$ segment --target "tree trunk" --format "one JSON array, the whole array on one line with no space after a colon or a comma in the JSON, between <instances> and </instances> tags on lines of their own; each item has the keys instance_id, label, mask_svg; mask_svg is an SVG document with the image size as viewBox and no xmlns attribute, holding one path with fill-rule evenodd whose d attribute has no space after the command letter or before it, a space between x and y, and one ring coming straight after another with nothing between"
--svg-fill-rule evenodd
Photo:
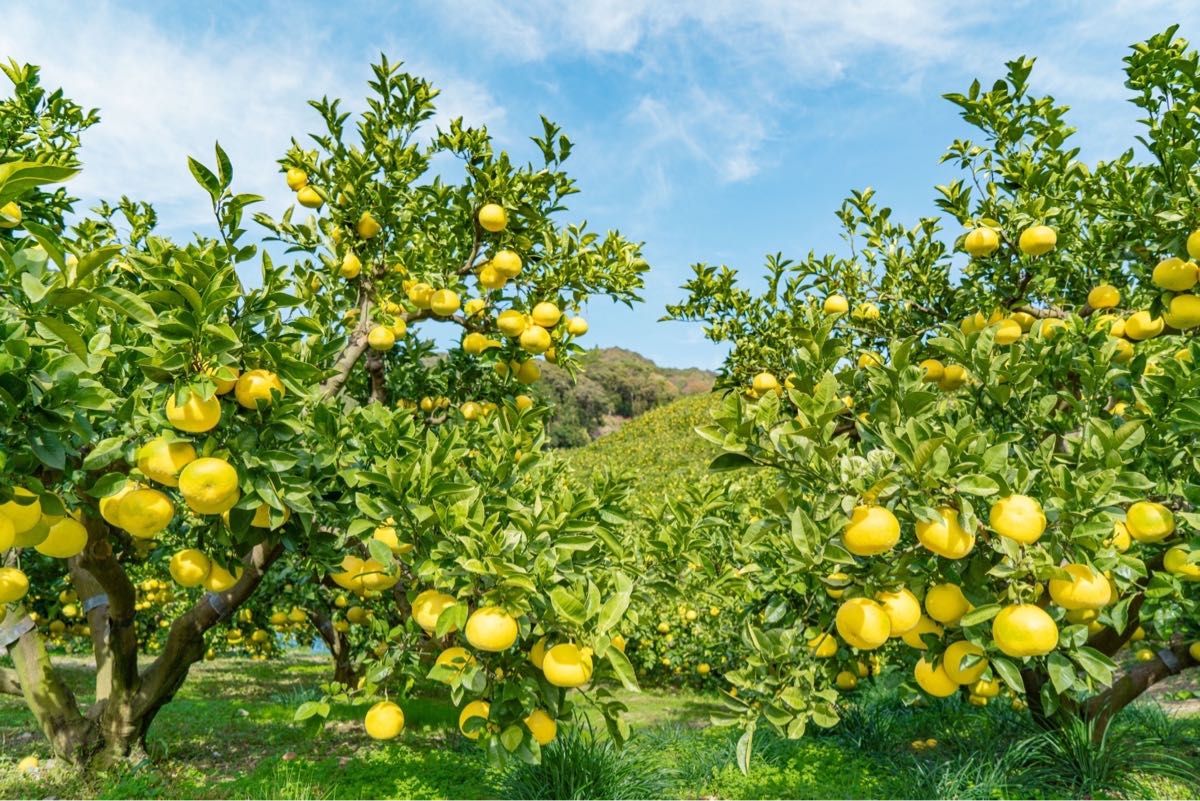
<instances>
[{"instance_id":1,"label":"tree trunk","mask_svg":"<svg viewBox=\"0 0 1200 801\"><path fill-rule=\"evenodd\" d=\"M352 662L348 640L344 634L336 629L330 615L315 611L309 611L310 620L329 649L334 661L334 681L350 688L357 686L358 674Z\"/></svg>"},{"instance_id":2,"label":"tree trunk","mask_svg":"<svg viewBox=\"0 0 1200 801\"><path fill-rule=\"evenodd\" d=\"M1098 740L1102 738L1112 720L1119 711L1135 700L1153 685L1184 670L1200 666L1200 662L1191 657L1188 644L1179 642L1159 650L1153 660L1136 664L1114 682L1111 687L1088 700L1080 711L1083 718L1093 724L1093 737Z\"/></svg>"}]
</instances>

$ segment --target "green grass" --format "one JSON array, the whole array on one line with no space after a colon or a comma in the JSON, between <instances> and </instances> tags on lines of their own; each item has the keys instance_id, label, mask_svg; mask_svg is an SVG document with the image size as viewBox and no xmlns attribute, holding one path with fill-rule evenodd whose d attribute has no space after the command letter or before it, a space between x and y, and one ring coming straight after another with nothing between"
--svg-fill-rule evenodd
<instances>
[{"instance_id":1,"label":"green grass","mask_svg":"<svg viewBox=\"0 0 1200 801\"><path fill-rule=\"evenodd\" d=\"M405 701L408 724L402 737L386 744L368 740L359 725L362 709L338 708L320 736L313 737L291 721L294 708L328 678L329 666L319 658L294 656L275 664L226 659L199 665L177 699L162 712L150 733L150 761L86 778L48 766L35 776L17 776L14 763L25 754L49 755L28 714L18 700L0 696L0 797L340 799L344 798L663 797L686 798L974 798L1139 797L1190 798L1200 793L1194 767L1200 764L1200 717L1170 716L1151 703L1129 708L1117 719L1107 748L1097 756L1075 732L1056 740L1034 730L1027 717L998 704L981 710L954 699L917 708L900 706L886 690L866 686L837 728L790 742L762 729L756 736L751 772L742 775L734 761L738 731L707 725L714 701L703 693L668 691L621 693L636 733L625 749L615 749L600 732L598 715L581 704L582 726L546 752L542 767L489 768L481 750L455 732L455 711L445 700L420 698ZM67 660L67 678L87 701L85 663ZM937 739L933 749L913 750L913 740Z\"/></svg>"}]
</instances>

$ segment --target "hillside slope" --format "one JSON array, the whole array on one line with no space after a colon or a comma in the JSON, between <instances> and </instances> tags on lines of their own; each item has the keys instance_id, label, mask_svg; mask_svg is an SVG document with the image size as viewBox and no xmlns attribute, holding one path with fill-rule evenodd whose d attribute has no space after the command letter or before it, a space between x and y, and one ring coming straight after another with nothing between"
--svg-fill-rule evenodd
<instances>
[{"instance_id":1,"label":"hillside slope","mask_svg":"<svg viewBox=\"0 0 1200 801\"><path fill-rule=\"evenodd\" d=\"M695 433L694 427L709 422L709 411L718 400L713 394L705 393L681 398L661 407L651 410L627 422L618 429L581 448L563 451L564 459L572 471L584 477L607 468L615 472L629 471L636 479L636 494L640 503L651 505L658 503L665 494L675 494L679 488L700 481L706 473L709 463L721 451Z\"/></svg>"}]
</instances>

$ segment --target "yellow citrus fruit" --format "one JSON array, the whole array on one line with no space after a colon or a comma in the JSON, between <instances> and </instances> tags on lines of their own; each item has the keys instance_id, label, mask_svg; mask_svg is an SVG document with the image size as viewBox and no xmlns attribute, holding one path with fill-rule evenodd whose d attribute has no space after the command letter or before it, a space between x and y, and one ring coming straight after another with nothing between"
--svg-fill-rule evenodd
<instances>
[{"instance_id":1,"label":"yellow citrus fruit","mask_svg":"<svg viewBox=\"0 0 1200 801\"><path fill-rule=\"evenodd\" d=\"M478 212L478 219L479 225L487 231L494 233L500 232L505 229L508 221L507 210L503 207L494 203L488 203L481 207Z\"/></svg>"},{"instance_id":2,"label":"yellow citrus fruit","mask_svg":"<svg viewBox=\"0 0 1200 801\"><path fill-rule=\"evenodd\" d=\"M370 708L365 716L364 727L369 737L376 740L388 740L397 737L404 729L405 717L401 708L393 702L384 700L377 703Z\"/></svg>"},{"instance_id":3,"label":"yellow citrus fruit","mask_svg":"<svg viewBox=\"0 0 1200 801\"><path fill-rule=\"evenodd\" d=\"M11 521L5 516L0 513L0 553L2 553L10 548L14 545L16 536L14 528Z\"/></svg>"},{"instance_id":4,"label":"yellow citrus fruit","mask_svg":"<svg viewBox=\"0 0 1200 801\"><path fill-rule=\"evenodd\" d=\"M942 362L936 359L926 359L919 364L922 380L928 383L937 383L944 377L945 368Z\"/></svg>"},{"instance_id":5,"label":"yellow citrus fruit","mask_svg":"<svg viewBox=\"0 0 1200 801\"><path fill-rule=\"evenodd\" d=\"M838 315L846 313L849 307L847 298L839 294L834 294L825 298L822 308L825 314L832 315Z\"/></svg>"},{"instance_id":6,"label":"yellow citrus fruit","mask_svg":"<svg viewBox=\"0 0 1200 801\"><path fill-rule=\"evenodd\" d=\"M229 510L236 504L240 497L237 470L224 459L212 457L203 457L193 461L183 468L179 476L179 489L187 505L197 514L220 514Z\"/></svg>"},{"instance_id":7,"label":"yellow citrus fruit","mask_svg":"<svg viewBox=\"0 0 1200 801\"><path fill-rule=\"evenodd\" d=\"M997 345L1007 346L1012 344L1021 338L1023 332L1019 323L1012 319L1004 319L997 324L994 339Z\"/></svg>"},{"instance_id":8,"label":"yellow citrus fruit","mask_svg":"<svg viewBox=\"0 0 1200 801\"><path fill-rule=\"evenodd\" d=\"M1102 309L1113 308L1119 305L1120 301L1120 292L1114 287L1108 284L1104 284L1093 288L1087 295L1087 304L1093 309Z\"/></svg>"},{"instance_id":9,"label":"yellow citrus fruit","mask_svg":"<svg viewBox=\"0 0 1200 801\"><path fill-rule=\"evenodd\" d=\"M514 309L510 309L502 312L496 317L496 324L499 331L506 336L513 338L519 337L526 328L528 324L524 314Z\"/></svg>"},{"instance_id":10,"label":"yellow citrus fruit","mask_svg":"<svg viewBox=\"0 0 1200 801\"><path fill-rule=\"evenodd\" d=\"M360 275L362 268L362 264L360 258L353 252L348 252L344 256L338 270L340 276L347 280L352 280Z\"/></svg>"},{"instance_id":11,"label":"yellow citrus fruit","mask_svg":"<svg viewBox=\"0 0 1200 801\"><path fill-rule=\"evenodd\" d=\"M524 721L534 740L541 746L546 746L555 739L557 732L557 722L547 712L539 708L526 717Z\"/></svg>"},{"instance_id":12,"label":"yellow citrus fruit","mask_svg":"<svg viewBox=\"0 0 1200 801\"><path fill-rule=\"evenodd\" d=\"M836 639L830 633L822 633L810 640L808 644L811 653L815 658L822 659L830 658L836 655L839 647Z\"/></svg>"},{"instance_id":13,"label":"yellow citrus fruit","mask_svg":"<svg viewBox=\"0 0 1200 801\"><path fill-rule=\"evenodd\" d=\"M1067 610L1084 609L1100 609L1112 600L1112 590L1107 578L1101 573L1088 565L1073 563L1065 565L1060 568L1069 574L1069 578L1052 578L1049 582L1049 592L1052 599L1056 604Z\"/></svg>"},{"instance_id":14,"label":"yellow citrus fruit","mask_svg":"<svg viewBox=\"0 0 1200 801\"><path fill-rule=\"evenodd\" d=\"M1134 345L1125 339L1109 338L1114 343L1115 349L1113 356L1113 361L1119 364L1125 364L1132 360L1135 354Z\"/></svg>"},{"instance_id":15,"label":"yellow citrus fruit","mask_svg":"<svg viewBox=\"0 0 1200 801\"><path fill-rule=\"evenodd\" d=\"M1113 546L1119 553L1124 553L1131 547L1132 539L1124 522L1117 520L1114 524L1114 531L1113 536L1104 544Z\"/></svg>"},{"instance_id":16,"label":"yellow citrus fruit","mask_svg":"<svg viewBox=\"0 0 1200 801\"><path fill-rule=\"evenodd\" d=\"M866 302L855 307L851 314L853 318L860 320L873 321L880 319L880 312L878 308L874 303Z\"/></svg>"},{"instance_id":17,"label":"yellow citrus fruit","mask_svg":"<svg viewBox=\"0 0 1200 801\"><path fill-rule=\"evenodd\" d=\"M180 585L186 588L196 587L202 583L208 576L212 566L211 562L206 555L196 549L185 549L179 551L172 556L169 563L169 572L173 579Z\"/></svg>"},{"instance_id":18,"label":"yellow citrus fruit","mask_svg":"<svg viewBox=\"0 0 1200 801\"><path fill-rule=\"evenodd\" d=\"M452 646L440 652L435 661L436 666L449 669L460 673L475 662L474 658L466 649L459 646Z\"/></svg>"},{"instance_id":19,"label":"yellow citrus fruit","mask_svg":"<svg viewBox=\"0 0 1200 801\"><path fill-rule=\"evenodd\" d=\"M465 634L469 643L478 650L493 652L503 651L515 644L518 634L518 625L516 620L499 606L486 606L478 609L469 616L465 628Z\"/></svg>"},{"instance_id":20,"label":"yellow citrus fruit","mask_svg":"<svg viewBox=\"0 0 1200 801\"><path fill-rule=\"evenodd\" d=\"M412 604L412 616L419 626L428 633L432 633L436 630L438 618L446 608L455 604L456 600L453 596L434 590L426 590L416 596ZM450 631L456 630L458 626L453 626Z\"/></svg>"},{"instance_id":21,"label":"yellow citrus fruit","mask_svg":"<svg viewBox=\"0 0 1200 801\"><path fill-rule=\"evenodd\" d=\"M553 303L547 301L543 301L535 305L532 310L530 315L533 323L547 329L555 327L561 318L562 314L558 307Z\"/></svg>"},{"instance_id":22,"label":"yellow citrus fruit","mask_svg":"<svg viewBox=\"0 0 1200 801\"><path fill-rule=\"evenodd\" d=\"M964 640L954 642L948 646L943 654L941 665L950 679L960 685L969 684L979 679L987 667L987 660L982 658L975 664L968 667L963 665L963 660L968 656L974 656L983 657L985 652L981 647Z\"/></svg>"},{"instance_id":23,"label":"yellow citrus fruit","mask_svg":"<svg viewBox=\"0 0 1200 801\"><path fill-rule=\"evenodd\" d=\"M992 636L998 648L1007 655L1013 657L1038 656L1048 654L1058 645L1058 629L1053 619L1041 608L1033 604L1018 604L1005 607L992 621Z\"/></svg>"},{"instance_id":24,"label":"yellow citrus fruit","mask_svg":"<svg viewBox=\"0 0 1200 801\"><path fill-rule=\"evenodd\" d=\"M913 593L906 588L902 588L896 591L883 591L876 594L876 599L883 608L887 615L890 623L890 636L899 637L914 628L918 623L921 617L921 607L920 603Z\"/></svg>"},{"instance_id":25,"label":"yellow citrus fruit","mask_svg":"<svg viewBox=\"0 0 1200 801\"><path fill-rule=\"evenodd\" d=\"M927 614L933 620L946 625L956 625L963 615L969 611L971 606L963 594L960 586L950 583L942 583L931 586L927 592L924 601Z\"/></svg>"},{"instance_id":26,"label":"yellow citrus fruit","mask_svg":"<svg viewBox=\"0 0 1200 801\"><path fill-rule=\"evenodd\" d=\"M1173 297L1162 317L1165 324L1179 330L1187 330L1200 326L1200 297L1190 294L1184 294Z\"/></svg>"},{"instance_id":27,"label":"yellow citrus fruit","mask_svg":"<svg viewBox=\"0 0 1200 801\"><path fill-rule=\"evenodd\" d=\"M174 487L178 485L178 475L182 468L195 459L197 455L191 443L184 441L169 442L162 436L150 440L137 451L137 466L141 472L149 478L165 486Z\"/></svg>"},{"instance_id":28,"label":"yellow citrus fruit","mask_svg":"<svg viewBox=\"0 0 1200 801\"><path fill-rule=\"evenodd\" d=\"M1198 662L1200 662L1200 640L1190 645L1188 650L1191 657ZM1196 257L1200 259L1200 256Z\"/></svg>"},{"instance_id":29,"label":"yellow citrus fruit","mask_svg":"<svg viewBox=\"0 0 1200 801\"><path fill-rule=\"evenodd\" d=\"M389 350L394 346L396 338L394 331L391 327L380 325L372 327L368 335L368 344L370 348L376 351L384 352Z\"/></svg>"},{"instance_id":30,"label":"yellow citrus fruit","mask_svg":"<svg viewBox=\"0 0 1200 801\"><path fill-rule=\"evenodd\" d=\"M1044 225L1036 225L1025 229L1020 235L1018 245L1024 255L1039 256L1049 252L1056 246L1057 236L1054 229Z\"/></svg>"},{"instance_id":31,"label":"yellow citrus fruit","mask_svg":"<svg viewBox=\"0 0 1200 801\"><path fill-rule=\"evenodd\" d=\"M485 289L492 290L496 290L502 288L506 283L508 279L502 274L489 262L481 266L477 274L480 283Z\"/></svg>"},{"instance_id":32,"label":"yellow citrus fruit","mask_svg":"<svg viewBox=\"0 0 1200 801\"><path fill-rule=\"evenodd\" d=\"M948 559L961 559L970 553L975 543L975 537L960 526L958 518L958 510L948 507L940 507L937 511L941 519L934 521L918 520L915 527L916 536L921 545L931 552Z\"/></svg>"},{"instance_id":33,"label":"yellow citrus fruit","mask_svg":"<svg viewBox=\"0 0 1200 801\"><path fill-rule=\"evenodd\" d=\"M490 713L490 705L487 701L479 700L475 700L468 703L462 710L459 719L459 724L460 730L468 739L477 740L482 734L485 728L474 728L470 732L466 728L466 723L473 718L480 718L486 721Z\"/></svg>"},{"instance_id":34,"label":"yellow citrus fruit","mask_svg":"<svg viewBox=\"0 0 1200 801\"><path fill-rule=\"evenodd\" d=\"M894 547L899 540L900 532L899 522L891 511L881 506L860 505L853 510L850 521L843 530L843 541L847 550L858 556L869 556L882 553Z\"/></svg>"},{"instance_id":35,"label":"yellow citrus fruit","mask_svg":"<svg viewBox=\"0 0 1200 801\"><path fill-rule=\"evenodd\" d=\"M856 364L861 369L865 369L879 367L883 367L883 359L878 355L871 352L864 352L859 355Z\"/></svg>"},{"instance_id":36,"label":"yellow citrus fruit","mask_svg":"<svg viewBox=\"0 0 1200 801\"><path fill-rule=\"evenodd\" d=\"M203 373L213 379L215 386L216 395L223 395L233 390L236 385L236 381L240 373L240 369L232 366L221 366L216 368L210 367L205 369Z\"/></svg>"},{"instance_id":37,"label":"yellow citrus fruit","mask_svg":"<svg viewBox=\"0 0 1200 801\"><path fill-rule=\"evenodd\" d=\"M11 201L0 206L0 229L11 229L17 227L21 222L23 218L23 214L21 208L15 201Z\"/></svg>"},{"instance_id":38,"label":"yellow citrus fruit","mask_svg":"<svg viewBox=\"0 0 1200 801\"><path fill-rule=\"evenodd\" d=\"M944 628L928 617L922 615L916 626L901 635L901 639L909 646L919 650L927 650L928 647L921 637L926 634L932 634L939 638L944 634Z\"/></svg>"},{"instance_id":39,"label":"yellow citrus fruit","mask_svg":"<svg viewBox=\"0 0 1200 801\"><path fill-rule=\"evenodd\" d=\"M1046 519L1041 505L1037 500L1025 495L1016 494L1000 499L991 506L989 517L990 527L1000 535L1014 540L1019 543L1027 545L1034 543L1040 538L1046 527Z\"/></svg>"},{"instance_id":40,"label":"yellow citrus fruit","mask_svg":"<svg viewBox=\"0 0 1200 801\"><path fill-rule=\"evenodd\" d=\"M1165 551L1163 563L1166 571L1189 581L1200 581L1200 562L1189 561L1192 551L1184 546L1175 546Z\"/></svg>"},{"instance_id":41,"label":"yellow citrus fruit","mask_svg":"<svg viewBox=\"0 0 1200 801\"><path fill-rule=\"evenodd\" d=\"M176 405L174 392L169 396L166 405L166 417L175 428L190 433L203 433L209 431L219 423L221 415L221 406L219 398L215 395L207 399L202 398L197 392L187 390L187 401L181 406Z\"/></svg>"},{"instance_id":42,"label":"yellow citrus fruit","mask_svg":"<svg viewBox=\"0 0 1200 801\"><path fill-rule=\"evenodd\" d=\"M522 260L518 254L510 250L500 250L493 255L490 261L491 265L499 275L507 279L515 278L521 272L522 266Z\"/></svg>"},{"instance_id":43,"label":"yellow citrus fruit","mask_svg":"<svg viewBox=\"0 0 1200 801\"><path fill-rule=\"evenodd\" d=\"M17 568L5 567L0 567L0 605L14 603L22 599L29 590L29 582L26 574Z\"/></svg>"},{"instance_id":44,"label":"yellow citrus fruit","mask_svg":"<svg viewBox=\"0 0 1200 801\"><path fill-rule=\"evenodd\" d=\"M528 385L534 383L540 378L541 372L537 364L533 360L528 360L520 363L516 368L513 374L518 382L524 385Z\"/></svg>"},{"instance_id":45,"label":"yellow citrus fruit","mask_svg":"<svg viewBox=\"0 0 1200 801\"><path fill-rule=\"evenodd\" d=\"M1141 341L1152 338L1162 333L1164 326L1163 318L1152 318L1148 311L1142 310L1130 315L1125 321L1124 332L1125 336L1136 341Z\"/></svg>"},{"instance_id":46,"label":"yellow citrus fruit","mask_svg":"<svg viewBox=\"0 0 1200 801\"><path fill-rule=\"evenodd\" d=\"M311 186L306 185L297 190L296 197L298 203L307 208L318 209L324 204L324 198L316 189Z\"/></svg>"},{"instance_id":47,"label":"yellow citrus fruit","mask_svg":"<svg viewBox=\"0 0 1200 801\"><path fill-rule=\"evenodd\" d=\"M477 355L483 352L489 345L489 340L483 334L476 332L471 332L465 335L462 342L463 351L473 355Z\"/></svg>"},{"instance_id":48,"label":"yellow citrus fruit","mask_svg":"<svg viewBox=\"0 0 1200 801\"><path fill-rule=\"evenodd\" d=\"M841 571L835 571L827 576L825 580L826 587L825 588L827 594L832 598L838 599L844 595L845 589L851 578L849 575Z\"/></svg>"},{"instance_id":49,"label":"yellow citrus fruit","mask_svg":"<svg viewBox=\"0 0 1200 801\"><path fill-rule=\"evenodd\" d=\"M835 676L835 685L839 690L848 691L855 689L858 683L858 676L853 672L846 670L842 670Z\"/></svg>"},{"instance_id":50,"label":"yellow citrus fruit","mask_svg":"<svg viewBox=\"0 0 1200 801\"><path fill-rule=\"evenodd\" d=\"M308 176L304 170L296 167L287 168L285 178L288 188L295 192L306 186L308 182Z\"/></svg>"},{"instance_id":51,"label":"yellow citrus fruit","mask_svg":"<svg viewBox=\"0 0 1200 801\"><path fill-rule=\"evenodd\" d=\"M429 303L429 307L437 316L446 317L453 315L460 307L460 299L458 294L452 290L443 288L434 291L430 297Z\"/></svg>"},{"instance_id":52,"label":"yellow citrus fruit","mask_svg":"<svg viewBox=\"0 0 1200 801\"><path fill-rule=\"evenodd\" d=\"M1170 257L1158 263L1152 273L1152 282L1159 288L1175 292L1184 292L1193 288L1200 277L1196 264L1184 261L1177 257Z\"/></svg>"},{"instance_id":53,"label":"yellow citrus fruit","mask_svg":"<svg viewBox=\"0 0 1200 801\"><path fill-rule=\"evenodd\" d=\"M243 570L239 565L233 573L222 566L210 560L210 570L203 580L204 588L211 592L224 592L232 588L241 577Z\"/></svg>"},{"instance_id":54,"label":"yellow citrus fruit","mask_svg":"<svg viewBox=\"0 0 1200 801\"><path fill-rule=\"evenodd\" d=\"M968 376L965 367L955 364L945 365L942 377L938 383L939 388L945 391L953 391L961 387L966 383Z\"/></svg>"},{"instance_id":55,"label":"yellow citrus fruit","mask_svg":"<svg viewBox=\"0 0 1200 801\"><path fill-rule=\"evenodd\" d=\"M851 645L862 650L872 650L884 644L890 635L890 618L882 605L867 598L854 598L844 602L839 608L835 618L836 629L841 638Z\"/></svg>"},{"instance_id":56,"label":"yellow citrus fruit","mask_svg":"<svg viewBox=\"0 0 1200 801\"><path fill-rule=\"evenodd\" d=\"M67 559L77 555L82 552L87 543L88 533L85 527L78 521L70 517L63 517L49 526L47 536L34 547L38 552L54 558Z\"/></svg>"},{"instance_id":57,"label":"yellow citrus fruit","mask_svg":"<svg viewBox=\"0 0 1200 801\"><path fill-rule=\"evenodd\" d=\"M519 341L522 348L528 352L536 355L544 353L550 349L552 343L550 333L540 325L534 324L529 326L520 334Z\"/></svg>"},{"instance_id":58,"label":"yellow citrus fruit","mask_svg":"<svg viewBox=\"0 0 1200 801\"><path fill-rule=\"evenodd\" d=\"M1174 516L1171 510L1159 503L1150 501L1137 501L1127 509L1125 524L1130 535L1140 543L1154 543L1165 539L1173 533L1175 528Z\"/></svg>"},{"instance_id":59,"label":"yellow citrus fruit","mask_svg":"<svg viewBox=\"0 0 1200 801\"><path fill-rule=\"evenodd\" d=\"M1143 648L1137 650L1135 653L1135 659L1140 662L1149 662L1154 660L1156 656L1153 650L1149 648Z\"/></svg>"},{"instance_id":60,"label":"yellow citrus fruit","mask_svg":"<svg viewBox=\"0 0 1200 801\"><path fill-rule=\"evenodd\" d=\"M948 697L957 692L959 685L950 678L942 665L935 667L923 657L916 664L914 668L914 678L919 687L926 693L932 696L942 698Z\"/></svg>"},{"instance_id":61,"label":"yellow citrus fruit","mask_svg":"<svg viewBox=\"0 0 1200 801\"><path fill-rule=\"evenodd\" d=\"M253 369L240 376L235 387L235 396L239 404L245 408L253 410L257 408L260 402L268 407L275 401L275 395L282 397L285 393L285 388L277 375L273 372L263 369Z\"/></svg>"},{"instance_id":62,"label":"yellow citrus fruit","mask_svg":"<svg viewBox=\"0 0 1200 801\"><path fill-rule=\"evenodd\" d=\"M578 647L570 643L561 643L547 650L543 659L542 670L548 682L554 686L568 688L578 687L589 682L594 668L590 649Z\"/></svg>"},{"instance_id":63,"label":"yellow citrus fruit","mask_svg":"<svg viewBox=\"0 0 1200 801\"><path fill-rule=\"evenodd\" d=\"M372 538L384 543L394 554L402 555L411 552L414 546L410 543L401 542L393 525L385 525L375 527Z\"/></svg>"},{"instance_id":64,"label":"yellow citrus fruit","mask_svg":"<svg viewBox=\"0 0 1200 801\"><path fill-rule=\"evenodd\" d=\"M170 523L174 515L174 505L167 495L155 489L145 488L135 490L124 496L117 508L118 525L137 539L151 539L164 530Z\"/></svg>"},{"instance_id":65,"label":"yellow citrus fruit","mask_svg":"<svg viewBox=\"0 0 1200 801\"><path fill-rule=\"evenodd\" d=\"M486 301L481 298L470 298L463 305L464 312L469 317L473 317L481 313L486 308Z\"/></svg>"},{"instance_id":66,"label":"yellow citrus fruit","mask_svg":"<svg viewBox=\"0 0 1200 801\"><path fill-rule=\"evenodd\" d=\"M766 372L760 372L753 377L751 384L752 389L758 396L762 396L770 392L780 392L780 384L773 374Z\"/></svg>"},{"instance_id":67,"label":"yellow citrus fruit","mask_svg":"<svg viewBox=\"0 0 1200 801\"><path fill-rule=\"evenodd\" d=\"M976 258L989 256L999 248L1000 242L998 234L994 229L986 227L978 227L968 232L964 239L964 249L971 256Z\"/></svg>"},{"instance_id":68,"label":"yellow citrus fruit","mask_svg":"<svg viewBox=\"0 0 1200 801\"><path fill-rule=\"evenodd\" d=\"M13 499L0 505L0 514L7 518L12 524L15 535L21 535L33 529L40 522L42 515L40 498L32 492L22 487L16 487L13 491Z\"/></svg>"},{"instance_id":69,"label":"yellow citrus fruit","mask_svg":"<svg viewBox=\"0 0 1200 801\"><path fill-rule=\"evenodd\" d=\"M16 771L21 774L30 774L34 772L39 768L40 762L37 756L30 755L21 759L16 766Z\"/></svg>"},{"instance_id":70,"label":"yellow citrus fruit","mask_svg":"<svg viewBox=\"0 0 1200 801\"><path fill-rule=\"evenodd\" d=\"M356 232L358 236L364 239L370 239L377 235L381 230L381 226L370 212L364 211L360 217L356 224Z\"/></svg>"}]
</instances>

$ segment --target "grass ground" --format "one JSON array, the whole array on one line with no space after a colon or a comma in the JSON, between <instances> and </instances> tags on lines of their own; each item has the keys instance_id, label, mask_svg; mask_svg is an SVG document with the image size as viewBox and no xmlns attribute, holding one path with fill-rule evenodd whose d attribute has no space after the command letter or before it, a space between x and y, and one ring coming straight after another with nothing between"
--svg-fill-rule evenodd
<instances>
[{"instance_id":1,"label":"grass ground","mask_svg":"<svg viewBox=\"0 0 1200 801\"><path fill-rule=\"evenodd\" d=\"M336 709L331 723L315 739L291 721L296 706L314 695L330 669L324 659L293 656L285 664L224 660L199 665L178 699L161 713L150 734L151 761L83 780L68 771L46 767L33 776L17 774L15 762L27 754L49 755L27 712L17 699L0 697L0 797L194 798L488 798L551 794L592 781L590 795L622 797L622 786L637 795L695 798L944 797L1195 797L1200 787L1156 769L1144 760L1147 746L1200 765L1200 716L1169 716L1154 704L1127 713L1107 763L1082 767L1093 784L1065 786L1055 774L1070 773L1060 753L1052 757L1053 772L1036 770L1043 755L1034 747L1013 750L1011 744L1030 734L1025 717L999 708L980 710L957 701L916 709L899 707L885 694L867 692L839 729L792 742L760 733L750 773L744 776L735 765L736 732L706 725L712 699L688 692L652 691L626 697L636 737L626 750L597 753L594 742L578 742L560 754L547 753L546 767L505 772L487 766L480 749L454 732L455 711L444 701L412 699L404 703L409 724L399 740L383 744L367 740L358 723L361 710ZM67 673L86 699L86 669L77 661ZM917 752L911 742L934 737L938 745ZM1133 777L1132 782L1113 777L1113 771Z\"/></svg>"}]
</instances>

